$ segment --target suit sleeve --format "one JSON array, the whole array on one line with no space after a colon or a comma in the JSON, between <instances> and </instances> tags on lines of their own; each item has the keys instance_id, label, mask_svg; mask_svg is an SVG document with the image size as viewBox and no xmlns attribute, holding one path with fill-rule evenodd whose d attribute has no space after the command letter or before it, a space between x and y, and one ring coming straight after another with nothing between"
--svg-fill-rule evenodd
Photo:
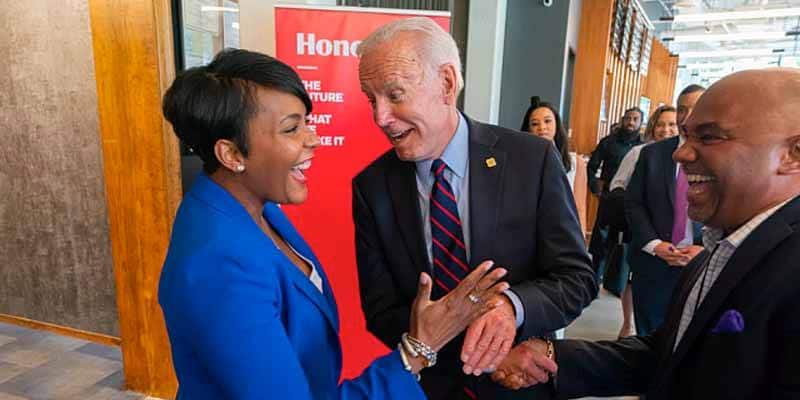
<instances>
[{"instance_id":1,"label":"suit sleeve","mask_svg":"<svg viewBox=\"0 0 800 400\"><path fill-rule=\"evenodd\" d=\"M616 341L606 341L592 342L580 340L554 341L555 358L559 368L555 381L557 398L576 398L588 396L606 397L642 394L646 391L658 363L658 350L665 333L659 330L651 336L642 337L636 336L624 338Z\"/></svg>"},{"instance_id":2,"label":"suit sleeve","mask_svg":"<svg viewBox=\"0 0 800 400\"><path fill-rule=\"evenodd\" d=\"M643 149L635 168L625 194L625 213L629 228L635 241L632 245L635 251L640 251L643 246L653 240L660 239L651 221L647 208L647 200L645 196L647 182L646 181L646 172L650 165L651 152L649 148Z\"/></svg>"},{"instance_id":3,"label":"suit sleeve","mask_svg":"<svg viewBox=\"0 0 800 400\"><path fill-rule=\"evenodd\" d=\"M360 286L360 297L368 330L387 346L392 348L399 343L401 335L409 330L410 302L399 293L387 263L384 248L380 242L374 215L362 193L358 183L354 179L353 184L353 219L355 227L356 256Z\"/></svg>"},{"instance_id":4,"label":"suit sleeve","mask_svg":"<svg viewBox=\"0 0 800 400\"><path fill-rule=\"evenodd\" d=\"M595 298L598 288L576 212L573 196L557 154L553 146L549 146L544 158L541 177L539 197L536 204L537 210L536 230L537 268L541 272L535 278L510 287L521 299L525 309L525 320L518 335L522 338L542 335L564 327L580 315L583 309Z\"/></svg>"},{"instance_id":5,"label":"suit sleeve","mask_svg":"<svg viewBox=\"0 0 800 400\"><path fill-rule=\"evenodd\" d=\"M198 287L194 295L188 296L183 318L189 329L191 346L209 377L225 394L224 398L236 400L252 400L268 398L312 400L312 395L306 375L280 318L281 312L292 312L282 308L278 294L280 289L275 276L256 277L243 271L242 267L230 261L223 261L221 267L230 270L234 279L209 280L207 287ZM375 361L357 378L338 385L335 399L387 399L424 398L422 391L412 375L403 369L399 355L396 351ZM332 348L319 350L336 351ZM308 334L325 334L320 332Z\"/></svg>"}]
</instances>

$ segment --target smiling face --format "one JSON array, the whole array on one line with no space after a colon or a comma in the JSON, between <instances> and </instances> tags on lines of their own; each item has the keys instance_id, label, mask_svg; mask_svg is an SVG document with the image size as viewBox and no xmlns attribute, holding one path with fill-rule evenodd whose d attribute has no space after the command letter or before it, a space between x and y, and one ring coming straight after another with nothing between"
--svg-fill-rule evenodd
<instances>
[{"instance_id":1,"label":"smiling face","mask_svg":"<svg viewBox=\"0 0 800 400\"><path fill-rule=\"evenodd\" d=\"M734 229L759 213L784 200L792 193L798 193L797 171L793 169L797 166L798 152L792 152L793 144L799 143L797 125L800 121L795 110L800 104L798 94L788 95L787 89L775 83L786 80L783 74L775 72L750 71L733 75L718 82L701 97L686 123L685 143L673 153L674 160L682 164L690 183L688 193L689 215L692 219L717 228ZM800 74L795 74L794 88L800 91Z\"/></svg>"},{"instance_id":2,"label":"smiling face","mask_svg":"<svg viewBox=\"0 0 800 400\"><path fill-rule=\"evenodd\" d=\"M431 68L424 64L419 53L414 46L415 40L420 40L420 36L409 32L399 34L393 39L362 56L359 66L359 77L362 90L369 100L373 111L373 119L385 134L401 160L416 161L439 158L455 132L458 121L455 105L455 69L449 65Z\"/></svg>"},{"instance_id":3,"label":"smiling face","mask_svg":"<svg viewBox=\"0 0 800 400\"><path fill-rule=\"evenodd\" d=\"M308 193L304 171L311 166L314 150L320 144L316 134L305 125L306 109L302 101L293 95L259 86L255 93L258 109L254 116L248 121L247 136L249 148L248 156L242 162L246 170L240 175L242 187L257 199L283 204L299 204L306 200Z\"/></svg>"},{"instance_id":4,"label":"smiling face","mask_svg":"<svg viewBox=\"0 0 800 400\"><path fill-rule=\"evenodd\" d=\"M653 141L659 141L663 139L672 137L678 134L678 127L676 117L676 112L672 111L665 111L660 114L653 131Z\"/></svg>"},{"instance_id":5,"label":"smiling face","mask_svg":"<svg viewBox=\"0 0 800 400\"><path fill-rule=\"evenodd\" d=\"M540 137L553 141L555 140L556 128L556 118L552 111L546 107L539 107L532 112L529 118L529 132L530 132Z\"/></svg>"}]
</instances>

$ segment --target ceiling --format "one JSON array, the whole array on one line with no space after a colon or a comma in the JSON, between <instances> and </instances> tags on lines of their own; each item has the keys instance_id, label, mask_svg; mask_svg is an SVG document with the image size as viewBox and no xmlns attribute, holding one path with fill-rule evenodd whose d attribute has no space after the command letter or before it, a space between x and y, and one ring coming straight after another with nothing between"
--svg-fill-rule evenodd
<instances>
[{"instance_id":1,"label":"ceiling","mask_svg":"<svg viewBox=\"0 0 800 400\"><path fill-rule=\"evenodd\" d=\"M671 52L680 56L676 92L692 82L708 86L723 76L739 70L775 66L800 67L800 0L639 0L655 27L658 37L669 47Z\"/></svg>"}]
</instances>

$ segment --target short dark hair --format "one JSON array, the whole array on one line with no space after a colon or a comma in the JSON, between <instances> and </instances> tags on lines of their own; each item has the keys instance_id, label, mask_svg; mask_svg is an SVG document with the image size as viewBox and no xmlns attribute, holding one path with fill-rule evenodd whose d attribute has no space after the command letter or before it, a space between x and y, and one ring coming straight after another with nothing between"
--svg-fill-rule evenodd
<instances>
[{"instance_id":1,"label":"short dark hair","mask_svg":"<svg viewBox=\"0 0 800 400\"><path fill-rule=\"evenodd\" d=\"M643 111L638 107L632 107L630 108L625 110L623 114L623 116L628 113L631 112L636 112L640 114L640 117L643 117L644 115Z\"/></svg>"},{"instance_id":2,"label":"short dark hair","mask_svg":"<svg viewBox=\"0 0 800 400\"><path fill-rule=\"evenodd\" d=\"M284 63L264 54L240 49L225 49L216 55L212 62L205 66L191 68L179 74L164 96L162 106L163 115L171 123L178 138L203 160L203 170L210 175L221 166L214 152L214 146L218 140L225 139L233 141L244 156L248 155L247 123L259 111L255 94L258 87L267 88L294 95L304 103L307 113L311 113L312 103L297 73Z\"/></svg>"},{"instance_id":3,"label":"short dark hair","mask_svg":"<svg viewBox=\"0 0 800 400\"><path fill-rule=\"evenodd\" d=\"M523 117L522 125L520 130L523 132L530 132L529 127L529 122L531 114L538 108L547 108L552 112L555 118L556 128L554 139L555 145L561 157L565 171L569 172L572 168L571 159L569 155L569 140L565 128L564 128L559 114L553 105L547 102L541 102L539 96L532 96L530 105Z\"/></svg>"},{"instance_id":4,"label":"short dark hair","mask_svg":"<svg viewBox=\"0 0 800 400\"><path fill-rule=\"evenodd\" d=\"M687 86L679 93L678 97L693 93L700 91L704 91L707 89L706 88L700 85L696 84L691 84Z\"/></svg>"}]
</instances>

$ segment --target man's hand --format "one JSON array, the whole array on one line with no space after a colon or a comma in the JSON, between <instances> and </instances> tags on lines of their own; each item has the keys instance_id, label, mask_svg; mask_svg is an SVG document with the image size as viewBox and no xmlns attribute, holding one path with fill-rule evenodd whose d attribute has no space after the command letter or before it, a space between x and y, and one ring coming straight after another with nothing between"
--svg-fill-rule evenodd
<instances>
[{"instance_id":1,"label":"man's hand","mask_svg":"<svg viewBox=\"0 0 800 400\"><path fill-rule=\"evenodd\" d=\"M672 243L666 242L661 242L655 247L654 252L657 256L665 261L668 265L675 266L685 266L688 262L687 257L676 248Z\"/></svg>"},{"instance_id":2,"label":"man's hand","mask_svg":"<svg viewBox=\"0 0 800 400\"><path fill-rule=\"evenodd\" d=\"M546 383L551 375L557 373L557 365L553 360L547 357L547 343L539 339L530 339L514 347L495 372L490 376L494 381L508 388L515 390L528 387L542 383Z\"/></svg>"},{"instance_id":3,"label":"man's hand","mask_svg":"<svg viewBox=\"0 0 800 400\"><path fill-rule=\"evenodd\" d=\"M479 375L488 370L494 370L505 357L513 344L516 333L516 320L514 308L507 296L501 294L489 301L500 305L473 321L468 328L462 350L461 359L464 364L463 370L465 374Z\"/></svg>"},{"instance_id":4,"label":"man's hand","mask_svg":"<svg viewBox=\"0 0 800 400\"><path fill-rule=\"evenodd\" d=\"M695 257L704 250L704 247L695 245L693 245L683 248L679 248L678 251L683 255L685 259L687 264Z\"/></svg>"}]
</instances>

